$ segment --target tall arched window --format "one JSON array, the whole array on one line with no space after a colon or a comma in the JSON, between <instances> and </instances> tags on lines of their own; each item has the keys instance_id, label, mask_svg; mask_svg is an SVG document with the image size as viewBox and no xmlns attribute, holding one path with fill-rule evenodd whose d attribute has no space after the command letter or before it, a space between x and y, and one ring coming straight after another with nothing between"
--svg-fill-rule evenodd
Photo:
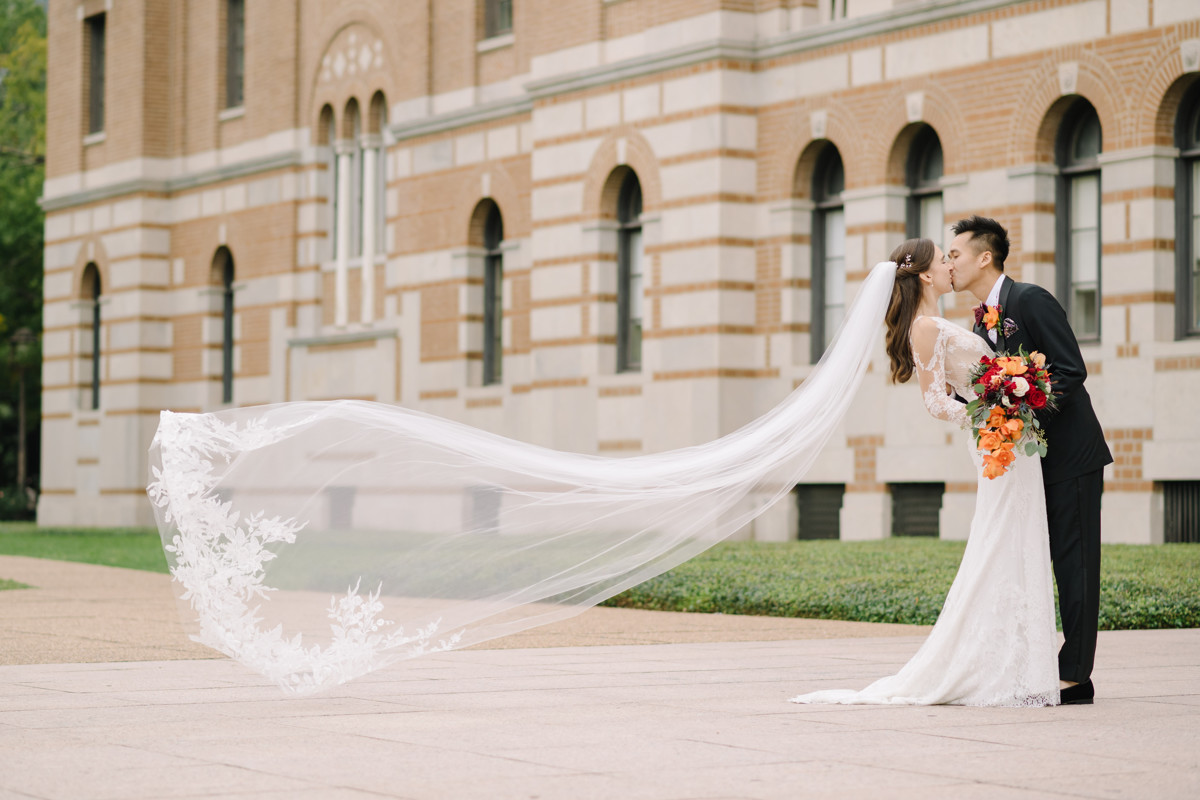
<instances>
[{"instance_id":1,"label":"tall arched window","mask_svg":"<svg viewBox=\"0 0 1200 800\"><path fill-rule=\"evenodd\" d=\"M364 198L364 186L363 173L364 157L361 138L363 131L361 116L358 112L358 103L352 99L353 113L347 111L350 129L351 165L350 171L351 179L351 204L348 236L350 243L350 257L361 257L363 249L362 229Z\"/></svg>"},{"instance_id":2,"label":"tall arched window","mask_svg":"<svg viewBox=\"0 0 1200 800\"><path fill-rule=\"evenodd\" d=\"M85 268L83 275L82 288L85 300L90 301L90 363L91 393L90 408L97 411L100 407L101 355L101 280L98 268L94 263L89 263Z\"/></svg>"},{"instance_id":3,"label":"tall arched window","mask_svg":"<svg viewBox=\"0 0 1200 800\"><path fill-rule=\"evenodd\" d=\"M503 324L503 258L501 246L504 237L502 216L498 207L491 202L484 230L485 263L484 280L484 339L483 384L494 384L502 382L503 340L502 332Z\"/></svg>"},{"instance_id":4,"label":"tall arched window","mask_svg":"<svg viewBox=\"0 0 1200 800\"><path fill-rule=\"evenodd\" d=\"M234 261L229 249L223 246L216 253L213 266L214 276L222 284L222 403L231 403L233 399L234 357Z\"/></svg>"},{"instance_id":5,"label":"tall arched window","mask_svg":"<svg viewBox=\"0 0 1200 800\"><path fill-rule=\"evenodd\" d=\"M643 204L640 183L635 173L631 169L623 180L618 201L618 228L619 234L618 269L618 371L637 371L641 369L642 358L643 302L643 264L644 260L641 217Z\"/></svg>"},{"instance_id":6,"label":"tall arched window","mask_svg":"<svg viewBox=\"0 0 1200 800\"><path fill-rule=\"evenodd\" d=\"M1093 106L1083 98L1077 98L1066 111L1058 136L1056 156L1059 168L1056 204L1058 294L1063 301L1076 336L1081 340L1098 340L1100 335L1101 277L1101 237L1100 222L1101 178L1099 158L1102 148L1102 134L1099 118Z\"/></svg>"},{"instance_id":7,"label":"tall arched window","mask_svg":"<svg viewBox=\"0 0 1200 800\"><path fill-rule=\"evenodd\" d=\"M943 173L943 153L939 138L932 127L925 125L916 135L911 144L906 169L906 181L910 191L907 212L906 235L910 238L922 237L930 239L940 246L944 245L944 216L941 180Z\"/></svg>"},{"instance_id":8,"label":"tall arched window","mask_svg":"<svg viewBox=\"0 0 1200 800\"><path fill-rule=\"evenodd\" d=\"M812 272L811 359L814 363L821 357L842 320L845 308L845 216L842 195L845 183L843 163L838 150L832 143L827 143L818 155L813 178Z\"/></svg>"},{"instance_id":9,"label":"tall arched window","mask_svg":"<svg viewBox=\"0 0 1200 800\"><path fill-rule=\"evenodd\" d=\"M326 168L326 180L327 222L329 250L324 260L331 259L336 251L337 221L337 170L338 162L334 144L337 137L333 110L327 103L320 111L317 128L317 142L320 147L326 148L325 164Z\"/></svg>"},{"instance_id":10,"label":"tall arched window","mask_svg":"<svg viewBox=\"0 0 1200 800\"><path fill-rule=\"evenodd\" d=\"M1177 261L1176 290L1176 336L1180 338L1200 335L1200 81L1196 81L1185 95L1176 120L1176 143L1180 151L1176 172L1176 257Z\"/></svg>"}]
</instances>

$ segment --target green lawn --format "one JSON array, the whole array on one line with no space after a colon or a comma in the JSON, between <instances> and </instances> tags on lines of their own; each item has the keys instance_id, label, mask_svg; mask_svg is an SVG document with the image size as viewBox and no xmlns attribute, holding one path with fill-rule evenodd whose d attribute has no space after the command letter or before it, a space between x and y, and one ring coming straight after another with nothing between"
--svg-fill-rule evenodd
<instances>
[{"instance_id":1,"label":"green lawn","mask_svg":"<svg viewBox=\"0 0 1200 800\"><path fill-rule=\"evenodd\" d=\"M130 568L165 573L167 566L160 539L156 529L138 528L85 529L63 528L37 528L33 522L0 522L0 555L17 555Z\"/></svg>"},{"instance_id":2,"label":"green lawn","mask_svg":"<svg viewBox=\"0 0 1200 800\"><path fill-rule=\"evenodd\" d=\"M862 621L933 624L962 557L964 543L912 538L896 538L873 542L818 541L778 543L735 542L721 544L678 567L609 600L607 605L633 608L819 618ZM1131 546L1106 544L1102 549L1103 569L1100 623L1101 629L1200 627L1200 545ZM21 555L167 572L158 533L153 529L38 529L31 523L0 523L0 555Z\"/></svg>"}]
</instances>

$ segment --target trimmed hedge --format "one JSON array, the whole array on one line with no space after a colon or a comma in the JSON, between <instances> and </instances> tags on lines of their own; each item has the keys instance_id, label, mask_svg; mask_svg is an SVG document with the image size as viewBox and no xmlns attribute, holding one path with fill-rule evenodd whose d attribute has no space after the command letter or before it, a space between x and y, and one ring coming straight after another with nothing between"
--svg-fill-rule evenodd
<instances>
[{"instance_id":1,"label":"trimmed hedge","mask_svg":"<svg viewBox=\"0 0 1200 800\"><path fill-rule=\"evenodd\" d=\"M739 542L723 543L685 563L606 602L610 606L675 611L801 617L854 621L933 624L960 562L965 543L911 538L895 538L874 542L819 541L778 543ZM1177 544L1156 546L1103 545L1100 626L1101 630L1200 627L1200 544ZM164 572L168 571L157 532L152 529L66 529L36 528L32 523L0 523L0 555L21 555Z\"/></svg>"},{"instance_id":2,"label":"trimmed hedge","mask_svg":"<svg viewBox=\"0 0 1200 800\"><path fill-rule=\"evenodd\" d=\"M684 564L607 601L606 605L659 610L800 617L871 622L934 624L956 572L966 543L923 539L896 538L875 542L818 541L778 543L738 542L722 544ZM1200 544L1151 546L1103 545L1100 622L1101 630L1200 627Z\"/></svg>"}]
</instances>

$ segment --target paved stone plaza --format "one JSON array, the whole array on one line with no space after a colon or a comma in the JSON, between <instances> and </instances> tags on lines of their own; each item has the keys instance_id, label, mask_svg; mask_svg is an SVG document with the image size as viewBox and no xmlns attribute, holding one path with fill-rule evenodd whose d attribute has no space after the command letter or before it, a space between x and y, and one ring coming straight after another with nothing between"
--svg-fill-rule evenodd
<instances>
[{"instance_id":1,"label":"paved stone plaza","mask_svg":"<svg viewBox=\"0 0 1200 800\"><path fill-rule=\"evenodd\" d=\"M815 622L598 609L511 646L438 654L391 668L320 697L290 700L254 673L180 639L165 576L28 559L0 558L0 573L43 588L0 594L0 623L6 666L0 666L0 798L489 798L638 798L680 800L687 798L1195 798L1200 790L1200 630L1103 632L1095 677L1100 697L1095 706L1040 709L801 707L785 702L794 693L835 686L858 687L899 667L920 646L922 629ZM35 663L39 645L58 662L73 648L92 663ZM139 615L146 620L143 641L133 641ZM29 619L54 636L31 637ZM622 639L656 644L603 644Z\"/></svg>"}]
</instances>

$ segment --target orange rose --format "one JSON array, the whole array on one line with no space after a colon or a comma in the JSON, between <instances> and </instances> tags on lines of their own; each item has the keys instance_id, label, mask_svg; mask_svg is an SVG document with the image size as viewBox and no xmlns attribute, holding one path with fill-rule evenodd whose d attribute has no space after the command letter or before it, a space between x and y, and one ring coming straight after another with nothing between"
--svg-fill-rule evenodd
<instances>
[{"instance_id":1,"label":"orange rose","mask_svg":"<svg viewBox=\"0 0 1200 800\"><path fill-rule=\"evenodd\" d=\"M993 406L986 423L988 427L997 429L1004 425L1008 418L1004 410L999 406Z\"/></svg>"},{"instance_id":2,"label":"orange rose","mask_svg":"<svg viewBox=\"0 0 1200 800\"><path fill-rule=\"evenodd\" d=\"M999 308L996 306L989 306L982 320L988 330L992 330L999 322Z\"/></svg>"},{"instance_id":3,"label":"orange rose","mask_svg":"<svg viewBox=\"0 0 1200 800\"><path fill-rule=\"evenodd\" d=\"M1005 466L999 463L994 459L990 457L984 457L983 475L990 480L992 480L1003 475L1006 470Z\"/></svg>"},{"instance_id":4,"label":"orange rose","mask_svg":"<svg viewBox=\"0 0 1200 800\"><path fill-rule=\"evenodd\" d=\"M1004 440L1000 433L994 430L987 430L980 435L978 450L989 453L999 449Z\"/></svg>"},{"instance_id":5,"label":"orange rose","mask_svg":"<svg viewBox=\"0 0 1200 800\"><path fill-rule=\"evenodd\" d=\"M1015 456L1012 451L1014 446L1010 441L1002 444L998 450L992 456L995 461L1006 466L1014 462Z\"/></svg>"},{"instance_id":6,"label":"orange rose","mask_svg":"<svg viewBox=\"0 0 1200 800\"><path fill-rule=\"evenodd\" d=\"M1021 437L1023 430L1024 424L1022 420L1013 418L1004 423L1001 432L1009 438L1013 442L1018 441Z\"/></svg>"},{"instance_id":7,"label":"orange rose","mask_svg":"<svg viewBox=\"0 0 1200 800\"><path fill-rule=\"evenodd\" d=\"M1002 357L996 359L997 365L1001 367L1006 375L1012 376L1016 376L1024 374L1029 370L1020 358L1014 357Z\"/></svg>"},{"instance_id":8,"label":"orange rose","mask_svg":"<svg viewBox=\"0 0 1200 800\"><path fill-rule=\"evenodd\" d=\"M1040 369L1044 369L1046 362L1046 356L1043 354L1035 350L1029 354L1029 359Z\"/></svg>"}]
</instances>

